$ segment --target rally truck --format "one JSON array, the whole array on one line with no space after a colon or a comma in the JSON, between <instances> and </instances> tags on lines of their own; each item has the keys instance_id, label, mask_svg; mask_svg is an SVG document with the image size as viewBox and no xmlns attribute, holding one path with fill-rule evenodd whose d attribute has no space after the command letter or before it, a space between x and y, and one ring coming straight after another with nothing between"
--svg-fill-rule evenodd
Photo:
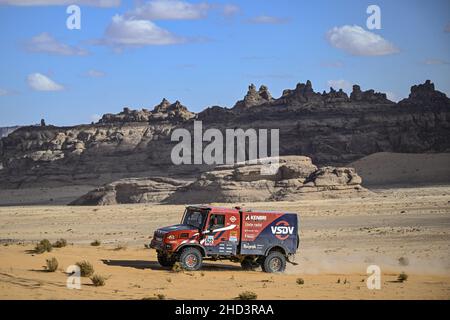
<instances>
[{"instance_id":1,"label":"rally truck","mask_svg":"<svg viewBox=\"0 0 450 320\"><path fill-rule=\"evenodd\" d=\"M298 226L298 216L294 213L258 211L249 210L239 207L229 208L217 207L206 205L190 205L186 207L180 224L161 228L155 231L149 247L157 250L158 263L164 267L171 267L178 262L183 269L191 271L200 269L204 260L230 260L241 264L243 269L250 270L261 267L264 272L284 272L287 262L294 264L293 259L299 245Z\"/></svg>"}]
</instances>

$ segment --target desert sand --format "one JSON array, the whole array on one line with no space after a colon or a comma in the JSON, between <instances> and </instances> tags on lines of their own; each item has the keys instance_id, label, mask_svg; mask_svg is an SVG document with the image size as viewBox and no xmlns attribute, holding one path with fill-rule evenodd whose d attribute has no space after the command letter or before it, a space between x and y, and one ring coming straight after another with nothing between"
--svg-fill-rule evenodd
<instances>
[{"instance_id":1,"label":"desert sand","mask_svg":"<svg viewBox=\"0 0 450 320\"><path fill-rule=\"evenodd\" d=\"M253 203L244 205L251 208L285 210L300 214L301 242L297 257L298 266L289 265L285 274L267 274L260 271L242 271L239 265L225 261L207 262L202 271L177 273L159 267L154 251L144 248L156 228L179 222L184 206L166 205L119 205L103 207L31 206L0 207L0 299L138 299L154 297L159 294L168 299L232 299L245 290L253 291L262 299L450 299L450 185L401 189L373 189L374 194L368 197L352 199L307 200L297 202ZM93 264L96 272L107 277L105 287L93 287L89 278L82 278L81 290L66 289L66 267L82 260L88 260ZM53 241L63 237L69 242L69 246L41 254L30 253L35 243L44 238ZM366 286L366 267L373 264L380 266L382 273L382 290L369 290ZM59 270L53 273L44 271L45 260L55 256L59 262ZM397 276L402 271L408 274L408 280L402 283L396 282ZM97 238L103 244L99 247L93 247L88 244ZM303 286L296 283L296 278L304 278ZM408 261L407 265L398 263L401 257ZM116 251L117 246L126 247Z\"/></svg>"}]
</instances>

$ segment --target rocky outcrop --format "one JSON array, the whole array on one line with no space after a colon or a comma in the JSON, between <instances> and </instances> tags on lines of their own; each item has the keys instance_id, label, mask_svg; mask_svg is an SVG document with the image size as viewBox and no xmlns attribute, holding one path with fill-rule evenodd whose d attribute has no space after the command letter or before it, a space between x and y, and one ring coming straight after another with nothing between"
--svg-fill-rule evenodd
<instances>
[{"instance_id":1,"label":"rocky outcrop","mask_svg":"<svg viewBox=\"0 0 450 320\"><path fill-rule=\"evenodd\" d=\"M361 91L361 89L359 85L354 85L353 88L352 92L350 96L350 100L353 102L380 103L379 104L387 103L391 103L391 101L387 99L387 98L386 94L382 93L375 92L374 90Z\"/></svg>"},{"instance_id":2,"label":"rocky outcrop","mask_svg":"<svg viewBox=\"0 0 450 320\"><path fill-rule=\"evenodd\" d=\"M112 182L123 178L157 176L192 179L200 173L213 170L210 165L190 165L174 166L171 160L171 150L177 142L171 140L171 133L178 128L185 128L192 133L194 120L202 120L204 130L214 128L223 132L227 129L280 129L280 155L306 155L319 165L343 166L364 156L379 152L423 153L438 152L450 152L450 100L442 93L436 90L430 81L412 87L410 96L397 104L388 100L385 95L371 90L364 91L358 86L354 87L350 97L345 92L331 88L329 92L319 93L314 91L311 81L299 84L293 89L285 90L280 98L272 98L267 88L263 86L258 90L251 85L245 98L232 108L210 107L197 114L191 112L179 102L171 103L165 99L151 111L144 109L138 111L126 108L118 114L105 115L99 123L69 127L39 126L22 127L0 140L0 158L3 168L0 172L0 188L14 188L26 186L52 186L82 184L97 185Z\"/></svg>"},{"instance_id":3,"label":"rocky outcrop","mask_svg":"<svg viewBox=\"0 0 450 320\"><path fill-rule=\"evenodd\" d=\"M4 137L6 137L11 133L21 127L18 126L14 126L10 127L0 127L0 139Z\"/></svg>"},{"instance_id":4,"label":"rocky outcrop","mask_svg":"<svg viewBox=\"0 0 450 320\"><path fill-rule=\"evenodd\" d=\"M69 205L107 205L131 203L146 203L161 202L174 192L179 188L187 184L187 182L178 180L161 177L152 177L154 178L128 179L123 179L103 186L95 189L84 195L71 203Z\"/></svg>"},{"instance_id":5,"label":"rocky outcrop","mask_svg":"<svg viewBox=\"0 0 450 320\"><path fill-rule=\"evenodd\" d=\"M182 203L240 202L300 200L301 199L351 197L366 195L370 192L361 187L361 179L353 168L337 168L331 167L317 168L308 157L298 156L280 157L278 168L272 172L263 170L266 165L259 161L255 164L243 163L227 166L221 166L212 171L203 173L197 180L191 183L169 179L156 178L142 179L138 180L134 179L121 180L93 190L72 203L72 205L104 205L122 203L145 203L149 202Z\"/></svg>"},{"instance_id":6,"label":"rocky outcrop","mask_svg":"<svg viewBox=\"0 0 450 320\"><path fill-rule=\"evenodd\" d=\"M234 109L239 110L248 108L266 103L267 103L273 100L273 99L267 87L263 85L262 85L257 92L255 84L251 84L248 89L248 91L246 95L243 100L239 101L235 104Z\"/></svg>"},{"instance_id":7,"label":"rocky outcrop","mask_svg":"<svg viewBox=\"0 0 450 320\"><path fill-rule=\"evenodd\" d=\"M190 111L178 101L172 104L164 98L161 103L153 108L153 112L146 109L138 110L131 110L126 106L120 114L106 114L100 119L99 123L104 124L112 124L123 123L138 122L161 121L165 120L174 122L175 121L186 121L193 118L196 115Z\"/></svg>"}]
</instances>

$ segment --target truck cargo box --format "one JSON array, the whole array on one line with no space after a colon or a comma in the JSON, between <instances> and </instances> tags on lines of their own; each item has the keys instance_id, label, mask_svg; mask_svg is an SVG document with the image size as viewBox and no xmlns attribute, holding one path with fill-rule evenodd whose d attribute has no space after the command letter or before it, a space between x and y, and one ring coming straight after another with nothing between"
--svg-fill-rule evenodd
<instances>
[{"instance_id":1,"label":"truck cargo box","mask_svg":"<svg viewBox=\"0 0 450 320\"><path fill-rule=\"evenodd\" d=\"M263 255L271 248L277 246L283 247L288 254L295 254L298 247L298 221L297 214L293 213L273 212L244 212L242 213L241 238L241 243L240 254Z\"/></svg>"}]
</instances>

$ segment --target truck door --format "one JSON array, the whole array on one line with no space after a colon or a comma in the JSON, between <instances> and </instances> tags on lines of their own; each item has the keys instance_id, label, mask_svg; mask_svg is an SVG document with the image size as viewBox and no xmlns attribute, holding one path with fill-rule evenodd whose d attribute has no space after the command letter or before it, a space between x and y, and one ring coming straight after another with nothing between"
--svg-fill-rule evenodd
<instances>
[{"instance_id":1,"label":"truck door","mask_svg":"<svg viewBox=\"0 0 450 320\"><path fill-rule=\"evenodd\" d=\"M238 217L233 214L223 213L211 213L207 222L206 227L202 241L206 251L208 254L219 255L235 255L239 238L239 226Z\"/></svg>"}]
</instances>

